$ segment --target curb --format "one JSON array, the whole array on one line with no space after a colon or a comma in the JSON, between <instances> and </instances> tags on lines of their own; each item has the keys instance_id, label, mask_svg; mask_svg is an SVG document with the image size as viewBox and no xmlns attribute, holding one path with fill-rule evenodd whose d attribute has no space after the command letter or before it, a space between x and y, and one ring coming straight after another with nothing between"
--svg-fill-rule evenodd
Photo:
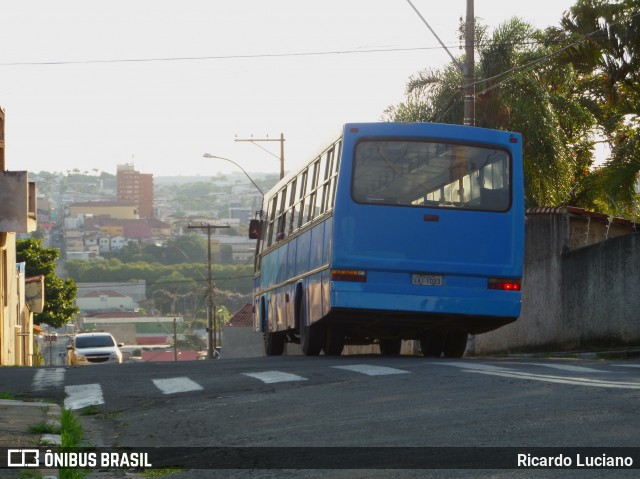
<instances>
[{"instance_id":1,"label":"curb","mask_svg":"<svg viewBox=\"0 0 640 479\"><path fill-rule=\"evenodd\" d=\"M581 359L604 360L619 360L636 359L640 358L640 348L634 348L630 349L619 349L596 351L577 351L557 352L535 353L518 353L508 354L507 357L514 358L543 358L566 359Z\"/></svg>"},{"instance_id":2,"label":"curb","mask_svg":"<svg viewBox=\"0 0 640 479\"><path fill-rule=\"evenodd\" d=\"M61 407L56 404L50 404L46 413L47 416L46 423L47 424L60 431L61 425ZM62 445L61 434L43 434L40 439L39 444L42 445L50 445L57 446Z\"/></svg>"},{"instance_id":3,"label":"curb","mask_svg":"<svg viewBox=\"0 0 640 479\"><path fill-rule=\"evenodd\" d=\"M61 428L61 407L56 404L50 404L46 413L47 418L46 420L46 424L50 425L58 430ZM51 445L52 446L60 446L62 443L61 434L43 434L40 439L39 444L41 446ZM58 473L52 474L53 470L42 470L38 471L43 474L41 479L58 479Z\"/></svg>"}]
</instances>

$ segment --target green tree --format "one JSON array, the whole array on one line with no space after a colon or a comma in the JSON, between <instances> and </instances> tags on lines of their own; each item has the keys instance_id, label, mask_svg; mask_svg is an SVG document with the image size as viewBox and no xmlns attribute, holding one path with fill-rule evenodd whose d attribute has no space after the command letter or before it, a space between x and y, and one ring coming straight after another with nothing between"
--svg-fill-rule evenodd
<instances>
[{"instance_id":1,"label":"green tree","mask_svg":"<svg viewBox=\"0 0 640 479\"><path fill-rule=\"evenodd\" d=\"M624 216L636 215L637 197L634 188L640 169L640 0L579 0L562 18L561 27L549 31L558 40L566 45L557 61L572 64L578 74L575 93L596 118L598 132L611 153L603 167L588 175L584 183L594 202L601 211Z\"/></svg>"},{"instance_id":2,"label":"green tree","mask_svg":"<svg viewBox=\"0 0 640 479\"><path fill-rule=\"evenodd\" d=\"M514 18L498 26L489 36L484 27L479 27L476 43L478 60L475 66L476 88L476 126L522 132L524 139L525 202L528 207L558 205L566 201L573 191L576 179L591 165L593 115L578 100L569 94L574 86L577 77L570 65L561 65L553 60L559 48L555 43L547 42L547 34L518 19ZM426 70L410 78L406 90L407 100L402 104L388 108L384 115L392 121L424 121L462 123L463 109L462 75L457 65L451 64L440 70Z\"/></svg>"},{"instance_id":3,"label":"green tree","mask_svg":"<svg viewBox=\"0 0 640 479\"><path fill-rule=\"evenodd\" d=\"M77 291L76 283L71 279L62 280L55 272L56 261L59 257L59 250L52 248L43 248L39 240L31 238L29 239L16 241L16 254L17 262L26 262L26 275L29 277L41 275L45 276L45 306L43 312L34 314L34 323L39 324L47 324L53 327L58 328L69 322L79 310L74 304Z\"/></svg>"}]
</instances>

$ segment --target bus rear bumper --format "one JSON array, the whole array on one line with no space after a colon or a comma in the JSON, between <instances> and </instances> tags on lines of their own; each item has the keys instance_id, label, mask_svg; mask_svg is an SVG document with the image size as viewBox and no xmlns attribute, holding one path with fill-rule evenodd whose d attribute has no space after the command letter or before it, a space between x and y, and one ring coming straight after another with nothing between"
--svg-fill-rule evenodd
<instances>
[{"instance_id":1,"label":"bus rear bumper","mask_svg":"<svg viewBox=\"0 0 640 479\"><path fill-rule=\"evenodd\" d=\"M484 297L461 297L436 295L410 295L341 291L331 291L331 316L345 319L382 320L388 322L437 323L459 326L474 334L489 331L514 321L520 315L521 305L521 294L517 292L488 292Z\"/></svg>"}]
</instances>

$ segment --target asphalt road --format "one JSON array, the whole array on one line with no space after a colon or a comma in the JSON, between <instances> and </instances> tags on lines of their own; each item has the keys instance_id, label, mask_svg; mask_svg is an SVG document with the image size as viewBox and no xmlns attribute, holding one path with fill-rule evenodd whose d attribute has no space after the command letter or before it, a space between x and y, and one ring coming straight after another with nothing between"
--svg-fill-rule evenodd
<instances>
[{"instance_id":1,"label":"asphalt road","mask_svg":"<svg viewBox=\"0 0 640 479\"><path fill-rule=\"evenodd\" d=\"M438 448L468 448L470 454L485 454L484 448L521 448L524 453L538 447L555 447L570 454L572 447L631 447L640 451L640 361L467 358L460 360L370 356L321 357L285 357L169 363L144 363L64 368L6 368L0 370L1 390L15 395L53 398L78 411L88 405L95 405L100 414L82 417L92 444L99 446L162 447L217 447L256 448L287 447L295 455L309 447L330 447L339 452L362 452L356 448L399 448L395 449L370 449L392 464L407 447ZM242 477L574 477L637 477L637 470L578 470L526 469L480 470L348 469L339 468L318 470L196 470L172 474L171 478ZM438 449L415 450L438 455ZM345 466L344 458L337 457L336 465Z\"/></svg>"}]
</instances>

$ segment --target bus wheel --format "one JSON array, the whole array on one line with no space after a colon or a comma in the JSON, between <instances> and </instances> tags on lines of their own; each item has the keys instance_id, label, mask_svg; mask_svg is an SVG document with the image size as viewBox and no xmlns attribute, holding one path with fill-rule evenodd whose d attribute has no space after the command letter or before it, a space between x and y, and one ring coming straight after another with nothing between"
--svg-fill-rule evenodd
<instances>
[{"instance_id":1,"label":"bus wheel","mask_svg":"<svg viewBox=\"0 0 640 479\"><path fill-rule=\"evenodd\" d=\"M322 349L323 337L323 332L321 328L317 324L309 326L302 326L301 336L300 341L303 354L307 356L315 356L319 355Z\"/></svg>"},{"instance_id":2,"label":"bus wheel","mask_svg":"<svg viewBox=\"0 0 640 479\"><path fill-rule=\"evenodd\" d=\"M380 353L383 355L392 356L396 356L400 354L402 343L402 339L380 339L379 344Z\"/></svg>"},{"instance_id":3,"label":"bus wheel","mask_svg":"<svg viewBox=\"0 0 640 479\"><path fill-rule=\"evenodd\" d=\"M272 333L268 332L264 334L265 355L270 356L275 356L282 355L284 351L285 340L285 336L281 333Z\"/></svg>"},{"instance_id":4,"label":"bus wheel","mask_svg":"<svg viewBox=\"0 0 640 479\"><path fill-rule=\"evenodd\" d=\"M323 350L325 355L332 356L340 356L344 347L344 336L341 332L339 328L328 326L326 330L324 341Z\"/></svg>"},{"instance_id":5,"label":"bus wheel","mask_svg":"<svg viewBox=\"0 0 640 479\"><path fill-rule=\"evenodd\" d=\"M445 344L445 334L438 332L433 332L428 335L421 338L420 341L420 346L423 356L428 357L441 357Z\"/></svg>"},{"instance_id":6,"label":"bus wheel","mask_svg":"<svg viewBox=\"0 0 640 479\"><path fill-rule=\"evenodd\" d=\"M444 344L443 352L445 357L450 358L459 358L463 357L466 349L468 336L466 332L451 332L447 334Z\"/></svg>"}]
</instances>

